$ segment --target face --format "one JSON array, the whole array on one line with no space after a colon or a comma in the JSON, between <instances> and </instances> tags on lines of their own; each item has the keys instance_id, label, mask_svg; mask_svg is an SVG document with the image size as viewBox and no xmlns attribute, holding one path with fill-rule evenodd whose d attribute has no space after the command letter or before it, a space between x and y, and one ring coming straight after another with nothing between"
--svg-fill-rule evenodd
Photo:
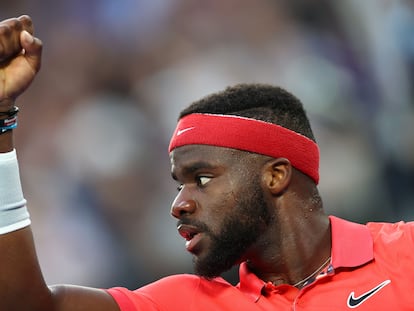
<instances>
[{"instance_id":1,"label":"face","mask_svg":"<svg viewBox=\"0 0 414 311\"><path fill-rule=\"evenodd\" d=\"M271 218L269 214L260 184L260 171L251 169L251 164L244 161L246 153L225 148L192 145L178 148L172 152L171 158L173 178L179 183L179 192L173 203L171 211L172 215L178 219L178 231L187 240L186 245L187 250L193 254L196 273L204 277L211 278L219 275L245 258L249 250L265 230Z\"/></svg>"}]
</instances>

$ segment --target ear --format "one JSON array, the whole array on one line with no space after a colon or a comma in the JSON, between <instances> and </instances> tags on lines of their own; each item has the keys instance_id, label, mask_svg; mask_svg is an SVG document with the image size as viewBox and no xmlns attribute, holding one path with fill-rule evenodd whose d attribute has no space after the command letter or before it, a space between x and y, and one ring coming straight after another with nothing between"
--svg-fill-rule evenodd
<instances>
[{"instance_id":1,"label":"ear","mask_svg":"<svg viewBox=\"0 0 414 311\"><path fill-rule=\"evenodd\" d=\"M292 167L290 161L285 158L276 158L278 159L273 159L265 164L263 173L262 178L264 185L272 194L277 195L282 194L286 189L291 182L292 174Z\"/></svg>"}]
</instances>

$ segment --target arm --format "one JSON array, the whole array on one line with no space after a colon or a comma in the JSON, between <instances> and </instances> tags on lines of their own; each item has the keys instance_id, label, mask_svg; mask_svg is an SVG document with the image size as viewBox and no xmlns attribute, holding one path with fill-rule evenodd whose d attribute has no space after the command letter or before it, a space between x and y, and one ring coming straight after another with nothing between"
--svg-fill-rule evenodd
<instances>
[{"instance_id":1,"label":"arm","mask_svg":"<svg viewBox=\"0 0 414 311\"><path fill-rule=\"evenodd\" d=\"M27 223L17 228L6 229L9 220L1 222L9 215L4 207L4 200L9 194L7 183L9 179L4 178L2 183L0 179L0 201L0 224L3 224L3 231L0 235L0 310L17 311L79 311L83 310L98 311L119 311L118 307L110 295L103 290L82 287L68 286L57 286L49 288L45 283L39 266L31 231L30 227ZM0 22L0 120L5 118L3 113L11 110L17 97L26 90L34 78L40 67L42 44L40 40L32 36L33 32L32 22L29 17L23 16ZM0 178L4 169L1 158L13 151L13 129L0 134ZM6 183L6 188L1 186ZM16 185L10 185L12 189Z\"/></svg>"}]
</instances>

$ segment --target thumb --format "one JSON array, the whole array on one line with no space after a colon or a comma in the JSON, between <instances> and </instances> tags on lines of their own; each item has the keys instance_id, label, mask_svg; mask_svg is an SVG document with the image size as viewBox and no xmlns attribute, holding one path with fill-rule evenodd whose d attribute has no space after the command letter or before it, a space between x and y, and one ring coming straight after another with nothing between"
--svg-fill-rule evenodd
<instances>
[{"instance_id":1,"label":"thumb","mask_svg":"<svg viewBox=\"0 0 414 311\"><path fill-rule=\"evenodd\" d=\"M20 39L21 45L24 50L24 55L25 57L32 67L34 69L37 71L40 69L41 59L42 48L42 44L41 40L35 37L25 30L23 30L20 35Z\"/></svg>"}]
</instances>

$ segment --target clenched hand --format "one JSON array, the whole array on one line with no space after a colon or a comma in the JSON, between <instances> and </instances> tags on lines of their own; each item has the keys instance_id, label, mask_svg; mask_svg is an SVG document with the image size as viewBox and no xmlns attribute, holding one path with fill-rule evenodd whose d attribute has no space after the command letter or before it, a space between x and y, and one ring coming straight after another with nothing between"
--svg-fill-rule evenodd
<instances>
[{"instance_id":1,"label":"clenched hand","mask_svg":"<svg viewBox=\"0 0 414 311\"><path fill-rule=\"evenodd\" d=\"M0 22L0 110L3 111L10 109L14 104L15 99L26 90L33 80L40 68L41 62L42 42L37 38L33 36L33 26L30 16L24 15L17 18L8 19Z\"/></svg>"}]
</instances>

